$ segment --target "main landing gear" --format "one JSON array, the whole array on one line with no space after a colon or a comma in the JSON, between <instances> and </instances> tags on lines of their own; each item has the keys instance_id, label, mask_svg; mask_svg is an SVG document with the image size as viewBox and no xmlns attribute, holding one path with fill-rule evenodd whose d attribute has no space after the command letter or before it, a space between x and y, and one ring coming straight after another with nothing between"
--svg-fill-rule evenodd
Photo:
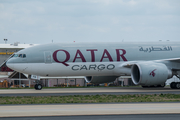
<instances>
[{"instance_id":1,"label":"main landing gear","mask_svg":"<svg viewBox=\"0 0 180 120\"><path fill-rule=\"evenodd\" d=\"M37 84L33 87L37 90L41 90L42 89L42 85L41 84Z\"/></svg>"},{"instance_id":2,"label":"main landing gear","mask_svg":"<svg viewBox=\"0 0 180 120\"><path fill-rule=\"evenodd\" d=\"M180 82L172 82L170 85L171 88L174 89L180 89Z\"/></svg>"},{"instance_id":3,"label":"main landing gear","mask_svg":"<svg viewBox=\"0 0 180 120\"><path fill-rule=\"evenodd\" d=\"M170 86L172 90L173 89L180 89L180 82L171 82ZM180 76L179 75L175 75L176 77L180 79Z\"/></svg>"}]
</instances>

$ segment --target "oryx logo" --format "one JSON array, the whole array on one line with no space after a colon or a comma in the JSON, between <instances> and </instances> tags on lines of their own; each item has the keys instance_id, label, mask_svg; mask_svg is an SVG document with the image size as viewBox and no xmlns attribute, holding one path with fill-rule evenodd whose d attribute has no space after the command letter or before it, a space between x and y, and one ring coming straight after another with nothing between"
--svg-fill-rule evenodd
<instances>
[{"instance_id":1,"label":"oryx logo","mask_svg":"<svg viewBox=\"0 0 180 120\"><path fill-rule=\"evenodd\" d=\"M154 71L158 70L156 69L155 69L148 75L155 77L156 73Z\"/></svg>"}]
</instances>

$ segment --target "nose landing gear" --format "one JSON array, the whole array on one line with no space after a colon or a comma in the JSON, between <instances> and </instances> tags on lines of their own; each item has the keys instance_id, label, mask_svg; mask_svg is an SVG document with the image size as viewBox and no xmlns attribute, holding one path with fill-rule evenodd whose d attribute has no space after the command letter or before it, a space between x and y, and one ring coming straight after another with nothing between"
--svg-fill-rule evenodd
<instances>
[{"instance_id":1,"label":"nose landing gear","mask_svg":"<svg viewBox=\"0 0 180 120\"><path fill-rule=\"evenodd\" d=\"M42 89L42 85L41 84L37 84L33 87L37 90L41 90Z\"/></svg>"},{"instance_id":2,"label":"nose landing gear","mask_svg":"<svg viewBox=\"0 0 180 120\"><path fill-rule=\"evenodd\" d=\"M36 91L37 90L41 90L43 86L43 85L42 81L38 80L36 80L35 83L36 83L34 87Z\"/></svg>"}]
</instances>

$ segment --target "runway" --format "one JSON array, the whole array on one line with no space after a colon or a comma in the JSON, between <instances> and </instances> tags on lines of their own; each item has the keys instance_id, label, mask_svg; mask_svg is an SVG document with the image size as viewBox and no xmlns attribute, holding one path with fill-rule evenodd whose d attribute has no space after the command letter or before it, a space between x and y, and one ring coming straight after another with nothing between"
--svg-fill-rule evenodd
<instances>
[{"instance_id":1,"label":"runway","mask_svg":"<svg viewBox=\"0 0 180 120\"><path fill-rule=\"evenodd\" d=\"M94 120L107 120L109 119L116 120L120 118L130 120L143 119L148 118L156 120L158 118L157 120L165 120L168 118L180 118L180 103L106 103L104 104L59 104L37 105L0 105L0 119L10 120L13 116L13 119L32 119L37 120L48 119L62 119L69 120L74 119L81 120L85 119ZM40 90L28 89L0 89L0 96L51 96L56 95L54 96L73 95L86 95L107 94L115 94L119 95L124 94L159 94L163 93L180 94L180 90L176 89L164 88L145 88L147 89L136 87L101 87L99 88L66 88L44 89Z\"/></svg>"},{"instance_id":2,"label":"runway","mask_svg":"<svg viewBox=\"0 0 180 120\"><path fill-rule=\"evenodd\" d=\"M139 114L137 115L94 115L88 116L90 115L84 116L51 116L41 117L43 116L39 117L13 117L13 120L169 120L173 118L173 119L178 120L180 118L180 114L145 114L139 115ZM12 120L11 116L6 118L2 118L0 119L7 120Z\"/></svg>"},{"instance_id":3,"label":"runway","mask_svg":"<svg viewBox=\"0 0 180 120\"><path fill-rule=\"evenodd\" d=\"M124 104L118 103L120 104L64 104L44 105L1 105L0 108L0 117L18 117L47 116L70 116L95 115L115 115L142 114L180 114L180 103L128 103Z\"/></svg>"},{"instance_id":4,"label":"runway","mask_svg":"<svg viewBox=\"0 0 180 120\"><path fill-rule=\"evenodd\" d=\"M162 88L150 88L132 87L102 87L98 88L94 87L96 88L63 88L45 89L40 90L28 89L0 89L0 96L58 96L75 95L93 95L100 94L98 95L107 94L117 95L132 94L168 94L180 94L180 89Z\"/></svg>"}]
</instances>

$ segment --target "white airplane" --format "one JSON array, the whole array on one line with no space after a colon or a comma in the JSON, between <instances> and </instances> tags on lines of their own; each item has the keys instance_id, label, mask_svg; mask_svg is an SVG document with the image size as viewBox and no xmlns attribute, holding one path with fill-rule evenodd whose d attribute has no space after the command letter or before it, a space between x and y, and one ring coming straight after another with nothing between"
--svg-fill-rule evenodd
<instances>
[{"instance_id":1,"label":"white airplane","mask_svg":"<svg viewBox=\"0 0 180 120\"><path fill-rule=\"evenodd\" d=\"M110 82L114 81L117 77L122 76L131 76L132 80L135 85L140 85L143 87L155 86L159 86L164 87L167 79L172 78L175 74L178 78L180 75L180 54L179 56L180 48L180 43L160 42L153 43L96 43L88 44L83 43L79 44L75 43L63 44L64 43L56 44L52 43L52 44L39 45L32 47L24 49L16 53L12 58L7 61L7 66L12 69L19 72L31 75L47 76L51 77L64 76L85 76L85 81L92 83L103 83ZM180 88L180 82L172 82L170 86L173 88ZM42 89L42 84L36 84L34 88L38 90Z\"/></svg>"}]
</instances>

